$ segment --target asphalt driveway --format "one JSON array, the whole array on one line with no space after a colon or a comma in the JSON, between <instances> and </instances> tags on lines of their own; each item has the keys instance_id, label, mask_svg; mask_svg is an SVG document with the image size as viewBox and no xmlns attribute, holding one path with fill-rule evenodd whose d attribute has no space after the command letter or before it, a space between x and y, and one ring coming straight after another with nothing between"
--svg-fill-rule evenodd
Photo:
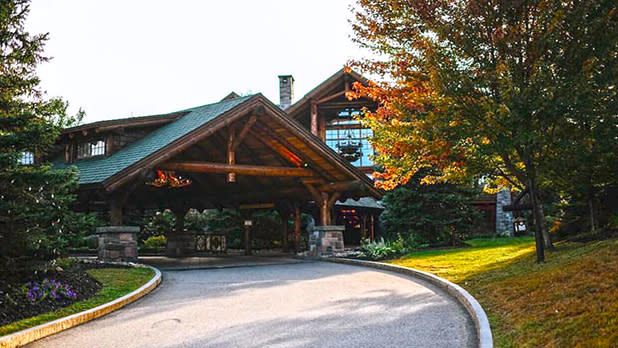
<instances>
[{"instance_id":1,"label":"asphalt driveway","mask_svg":"<svg viewBox=\"0 0 618 348\"><path fill-rule=\"evenodd\" d=\"M474 347L476 340L473 324L464 309L452 298L441 290L427 283L387 272L353 266L320 262L303 263L163 272L163 283L145 298L102 318L33 343L29 347L279 347Z\"/></svg>"}]
</instances>

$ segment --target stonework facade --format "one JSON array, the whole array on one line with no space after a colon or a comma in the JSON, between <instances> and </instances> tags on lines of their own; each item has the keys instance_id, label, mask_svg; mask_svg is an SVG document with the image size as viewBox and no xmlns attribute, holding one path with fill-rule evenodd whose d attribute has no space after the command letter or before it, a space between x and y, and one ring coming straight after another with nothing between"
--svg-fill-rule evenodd
<instances>
[{"instance_id":1,"label":"stonework facade","mask_svg":"<svg viewBox=\"0 0 618 348\"><path fill-rule=\"evenodd\" d=\"M315 226L312 232L309 233L309 244L308 255L313 257L328 256L344 251L343 233L345 229L345 226L334 226Z\"/></svg>"},{"instance_id":2,"label":"stonework facade","mask_svg":"<svg viewBox=\"0 0 618 348\"><path fill-rule=\"evenodd\" d=\"M504 211L503 207L511 204L511 194L509 190L503 190L498 192L496 196L496 234L503 236L513 236L514 234L513 215L511 211Z\"/></svg>"},{"instance_id":3,"label":"stonework facade","mask_svg":"<svg viewBox=\"0 0 618 348\"><path fill-rule=\"evenodd\" d=\"M107 226L103 227L99 227L95 230L98 236L98 259L107 262L137 262L137 241L136 234L140 232L140 228L136 226Z\"/></svg>"}]
</instances>

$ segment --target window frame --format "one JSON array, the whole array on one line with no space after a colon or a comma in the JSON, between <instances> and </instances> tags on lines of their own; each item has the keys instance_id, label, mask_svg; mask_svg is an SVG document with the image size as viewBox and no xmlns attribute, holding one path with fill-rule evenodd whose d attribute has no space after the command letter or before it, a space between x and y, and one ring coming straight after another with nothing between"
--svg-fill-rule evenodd
<instances>
[{"instance_id":1,"label":"window frame","mask_svg":"<svg viewBox=\"0 0 618 348\"><path fill-rule=\"evenodd\" d=\"M81 142L77 143L75 147L75 160L78 161L85 160L98 157L102 157L106 155L106 139L100 138L92 140L88 140Z\"/></svg>"}]
</instances>

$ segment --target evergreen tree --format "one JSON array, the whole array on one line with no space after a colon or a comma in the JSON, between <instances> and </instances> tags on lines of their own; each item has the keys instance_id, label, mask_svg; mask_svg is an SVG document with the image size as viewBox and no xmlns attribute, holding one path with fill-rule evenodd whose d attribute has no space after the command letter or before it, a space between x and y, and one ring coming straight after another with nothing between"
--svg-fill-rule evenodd
<instances>
[{"instance_id":1,"label":"evergreen tree","mask_svg":"<svg viewBox=\"0 0 618 348\"><path fill-rule=\"evenodd\" d=\"M383 202L386 209L381 218L389 238L394 239L398 234L409 241L420 244L428 243L432 245L457 245L467 237L476 224L476 220L480 215L478 211L469 204L474 195L472 190L463 186L444 183L439 183L432 185L421 184L421 179L428 174L426 169L415 174L407 183L388 192L383 198Z\"/></svg>"},{"instance_id":2,"label":"evergreen tree","mask_svg":"<svg viewBox=\"0 0 618 348\"><path fill-rule=\"evenodd\" d=\"M49 34L31 35L23 27L29 10L29 2L25 0L0 1L0 260L5 261L23 256L53 257L62 252L83 223L92 223L91 217L73 213L69 208L75 197L70 193L77 187L78 179L76 169L60 170L51 170L51 166L43 161L54 143L61 129L78 121L82 115L82 111L75 117L66 116L67 103L57 98L45 99L44 94L39 88L39 79L36 75L37 65L48 60L43 54L43 47Z\"/></svg>"}]
</instances>

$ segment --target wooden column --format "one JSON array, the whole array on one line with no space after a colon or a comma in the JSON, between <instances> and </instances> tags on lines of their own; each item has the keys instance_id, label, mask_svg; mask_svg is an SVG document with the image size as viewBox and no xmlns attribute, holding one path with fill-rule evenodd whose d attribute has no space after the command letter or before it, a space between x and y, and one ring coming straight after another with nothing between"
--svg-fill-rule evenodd
<instances>
[{"instance_id":1,"label":"wooden column","mask_svg":"<svg viewBox=\"0 0 618 348\"><path fill-rule=\"evenodd\" d=\"M288 251L289 246L288 245L288 225L289 211L286 211L282 210L278 213L280 213L282 225L281 227L281 231L282 235L281 234L282 242L282 250L284 251Z\"/></svg>"},{"instance_id":2,"label":"wooden column","mask_svg":"<svg viewBox=\"0 0 618 348\"><path fill-rule=\"evenodd\" d=\"M192 241L193 236L185 234L185 216L188 210L188 209L183 202L176 202L176 204L171 207L171 209L175 217L175 222L174 229L167 235L166 256L175 257L183 256L188 252L193 252Z\"/></svg>"},{"instance_id":3,"label":"wooden column","mask_svg":"<svg viewBox=\"0 0 618 348\"><path fill-rule=\"evenodd\" d=\"M117 197L114 197L110 202L110 224L113 226L119 226L123 225L123 211L122 207L123 203L122 200Z\"/></svg>"},{"instance_id":4,"label":"wooden column","mask_svg":"<svg viewBox=\"0 0 618 348\"><path fill-rule=\"evenodd\" d=\"M294 209L294 228L295 246L295 250L297 253L300 252L300 244L301 240L300 235L301 231L301 215L300 208L298 204L295 204Z\"/></svg>"},{"instance_id":5,"label":"wooden column","mask_svg":"<svg viewBox=\"0 0 618 348\"><path fill-rule=\"evenodd\" d=\"M185 233L184 232L184 225L186 212L184 210L180 211L175 209L174 213L175 217L175 224L174 231L177 235Z\"/></svg>"},{"instance_id":6,"label":"wooden column","mask_svg":"<svg viewBox=\"0 0 618 348\"><path fill-rule=\"evenodd\" d=\"M364 213L360 218L360 226L361 232L360 230L361 240L366 239L367 235L367 231L366 226L367 217Z\"/></svg>"},{"instance_id":7,"label":"wooden column","mask_svg":"<svg viewBox=\"0 0 618 348\"><path fill-rule=\"evenodd\" d=\"M323 142L326 141L326 137L325 133L326 129L326 121L324 116L320 116L322 117L318 117L319 129L319 136L320 138Z\"/></svg>"},{"instance_id":8,"label":"wooden column","mask_svg":"<svg viewBox=\"0 0 618 348\"><path fill-rule=\"evenodd\" d=\"M315 135L315 136L319 136L318 131L318 118L317 105L315 101L311 101L310 107L311 123L311 133Z\"/></svg>"},{"instance_id":9,"label":"wooden column","mask_svg":"<svg viewBox=\"0 0 618 348\"><path fill-rule=\"evenodd\" d=\"M375 225L374 216L372 213L370 216L370 224L371 222L370 229L370 237L371 241L374 241L375 239Z\"/></svg>"},{"instance_id":10,"label":"wooden column","mask_svg":"<svg viewBox=\"0 0 618 348\"><path fill-rule=\"evenodd\" d=\"M332 224L332 210L336 201L340 196L340 192L333 192L330 194L327 192L320 191L312 185L308 183L304 183L306 187L313 197L314 201L318 208L320 216L319 222L321 226L326 226Z\"/></svg>"},{"instance_id":11,"label":"wooden column","mask_svg":"<svg viewBox=\"0 0 618 348\"><path fill-rule=\"evenodd\" d=\"M244 241L245 255L252 255L252 249L251 230L251 226L245 225L244 237Z\"/></svg>"},{"instance_id":12,"label":"wooden column","mask_svg":"<svg viewBox=\"0 0 618 348\"><path fill-rule=\"evenodd\" d=\"M227 154L227 161L228 165L235 165L235 151L234 147L235 137L235 128L232 124L228 127L228 131ZM236 182L236 173L230 171L227 175L226 182L231 183Z\"/></svg>"}]
</instances>

